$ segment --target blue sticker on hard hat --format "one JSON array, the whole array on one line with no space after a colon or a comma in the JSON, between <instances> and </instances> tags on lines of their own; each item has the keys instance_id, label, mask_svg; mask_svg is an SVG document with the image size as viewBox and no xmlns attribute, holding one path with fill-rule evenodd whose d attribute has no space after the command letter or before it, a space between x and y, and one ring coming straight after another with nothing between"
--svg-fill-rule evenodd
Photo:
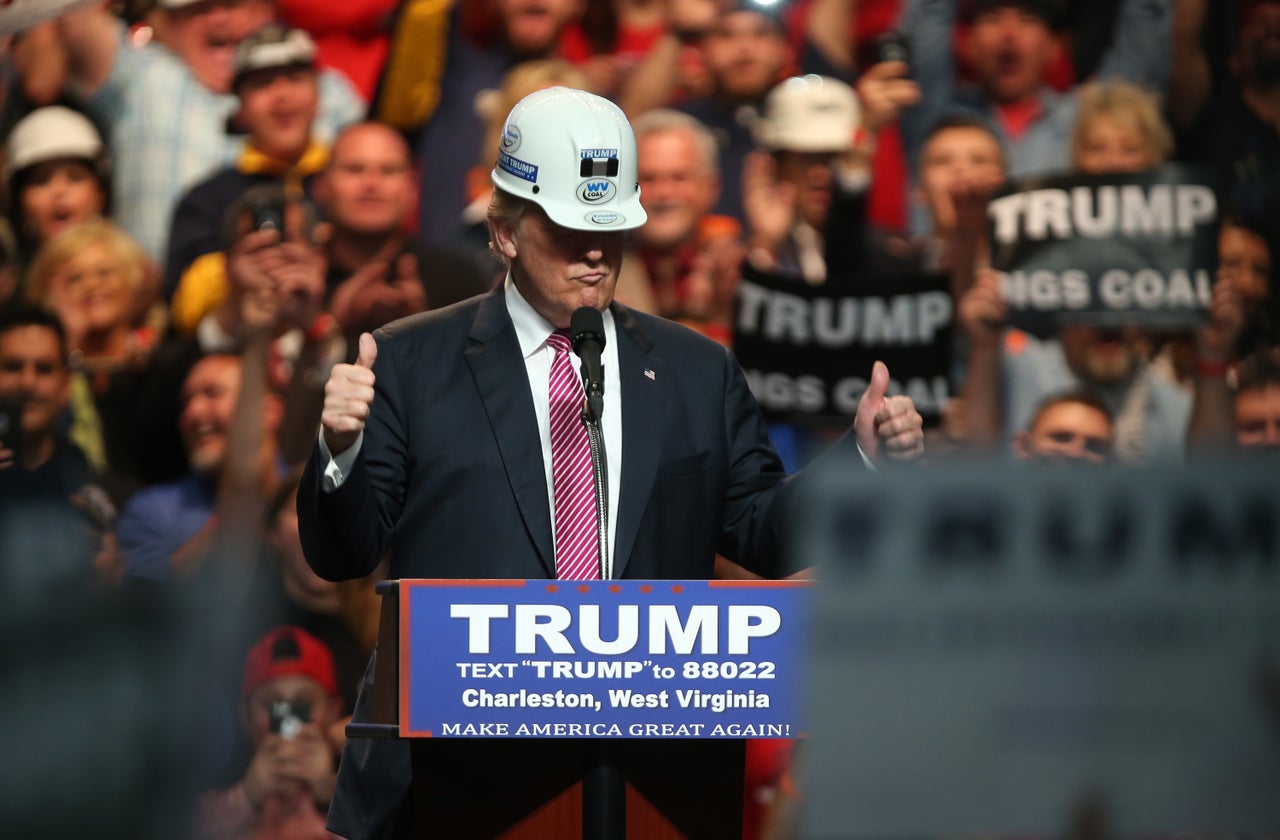
<instances>
[{"instance_id":1,"label":"blue sticker on hard hat","mask_svg":"<svg viewBox=\"0 0 1280 840\"><path fill-rule=\"evenodd\" d=\"M518 126L510 124L505 127L501 142L501 146L502 150L509 153L517 150L521 144L522 136Z\"/></svg>"},{"instance_id":2,"label":"blue sticker on hard hat","mask_svg":"<svg viewBox=\"0 0 1280 840\"><path fill-rule=\"evenodd\" d=\"M539 167L515 158L500 150L498 160L498 168L514 176L532 183L536 183Z\"/></svg>"},{"instance_id":3,"label":"blue sticker on hard hat","mask_svg":"<svg viewBox=\"0 0 1280 840\"><path fill-rule=\"evenodd\" d=\"M588 214L584 217L586 221L599 226L615 226L625 223L626 219L623 215L615 212L595 212Z\"/></svg>"},{"instance_id":4,"label":"blue sticker on hard hat","mask_svg":"<svg viewBox=\"0 0 1280 840\"><path fill-rule=\"evenodd\" d=\"M581 202L592 204L598 204L611 200L616 195L616 187L612 181L605 179L589 179L581 183L577 191L577 196Z\"/></svg>"},{"instance_id":5,"label":"blue sticker on hard hat","mask_svg":"<svg viewBox=\"0 0 1280 840\"><path fill-rule=\"evenodd\" d=\"M580 168L580 177L586 178L593 177L616 177L619 171L618 150L609 148L594 148L590 149L581 149L580 154L581 161Z\"/></svg>"}]
</instances>

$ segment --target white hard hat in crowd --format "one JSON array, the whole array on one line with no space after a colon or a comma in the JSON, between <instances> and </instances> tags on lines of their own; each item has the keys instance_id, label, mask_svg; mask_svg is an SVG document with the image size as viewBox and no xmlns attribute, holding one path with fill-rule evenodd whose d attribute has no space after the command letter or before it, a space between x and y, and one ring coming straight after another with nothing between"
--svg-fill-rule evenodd
<instances>
[{"instance_id":1,"label":"white hard hat in crowd","mask_svg":"<svg viewBox=\"0 0 1280 840\"><path fill-rule=\"evenodd\" d=\"M235 52L233 64L233 86L238 84L245 75L261 70L294 67L313 67L318 48L311 37L302 29L291 29L279 23L272 22L265 25L241 41Z\"/></svg>"},{"instance_id":2,"label":"white hard hat in crowd","mask_svg":"<svg viewBox=\"0 0 1280 840\"><path fill-rule=\"evenodd\" d=\"M856 95L849 85L833 78L815 75L806 75L787 79L775 86L765 99L763 116L755 123L754 132L757 143L771 151L822 152L844 152L852 147L860 118Z\"/></svg>"},{"instance_id":3,"label":"white hard hat in crowd","mask_svg":"<svg viewBox=\"0 0 1280 840\"><path fill-rule=\"evenodd\" d=\"M104 150L102 138L90 120L81 114L63 106L49 106L36 109L18 122L11 131L6 146L6 159L3 179L7 184L14 174L34 165L48 161L69 158L98 162Z\"/></svg>"},{"instance_id":4,"label":"white hard hat in crowd","mask_svg":"<svg viewBox=\"0 0 1280 840\"><path fill-rule=\"evenodd\" d=\"M530 94L515 105L505 122L496 166L491 177L496 187L539 205L553 222L565 228L581 230L628 230L642 226L648 218L639 201L635 136L623 112L611 101L583 91L562 87L553 87Z\"/></svg>"}]
</instances>

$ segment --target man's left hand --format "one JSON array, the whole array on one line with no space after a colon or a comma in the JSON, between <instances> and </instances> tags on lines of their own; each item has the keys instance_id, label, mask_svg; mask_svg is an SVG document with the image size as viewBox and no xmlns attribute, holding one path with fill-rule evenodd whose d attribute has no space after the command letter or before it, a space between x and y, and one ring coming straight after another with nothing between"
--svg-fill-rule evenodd
<instances>
[{"instance_id":1,"label":"man's left hand","mask_svg":"<svg viewBox=\"0 0 1280 840\"><path fill-rule=\"evenodd\" d=\"M925 451L921 417L910 398L905 396L886 397L889 384L889 371L882 361L874 364L870 383L860 399L854 422L856 440L864 455L875 462L881 454L893 460L912 460L921 457Z\"/></svg>"}]
</instances>

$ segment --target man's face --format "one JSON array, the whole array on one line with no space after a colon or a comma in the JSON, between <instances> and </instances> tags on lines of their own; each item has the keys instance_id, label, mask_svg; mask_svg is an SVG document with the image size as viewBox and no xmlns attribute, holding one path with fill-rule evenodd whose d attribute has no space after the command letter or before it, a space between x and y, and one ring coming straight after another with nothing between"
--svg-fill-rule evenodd
<instances>
[{"instance_id":1,"label":"man's face","mask_svg":"<svg viewBox=\"0 0 1280 840\"><path fill-rule=\"evenodd\" d=\"M315 680L307 676L294 674L275 678L265 683L252 692L248 698L246 724L250 741L256 749L271 731L271 707L278 702L289 702L296 710L303 706L310 709L310 721L323 729L333 722L333 703L324 688Z\"/></svg>"},{"instance_id":2,"label":"man's face","mask_svg":"<svg viewBox=\"0 0 1280 840\"><path fill-rule=\"evenodd\" d=\"M337 228L359 234L384 235L397 231L416 199L416 190L411 171L408 150L403 141L390 129L380 126L361 126L345 133L334 148L329 166L324 175L317 196L327 216Z\"/></svg>"},{"instance_id":3,"label":"man's face","mask_svg":"<svg viewBox=\"0 0 1280 840\"><path fill-rule=\"evenodd\" d=\"M1254 449L1261 448L1280 450L1280 386L1270 385L1263 388L1238 392L1235 398L1234 409L1237 444L1242 448Z\"/></svg>"},{"instance_id":4,"label":"man's face","mask_svg":"<svg viewBox=\"0 0 1280 840\"><path fill-rule=\"evenodd\" d=\"M228 433L241 385L241 364L237 358L229 356L212 356L197 362L188 375L182 388L183 408L178 424L191 468L198 473L215 473L222 465L225 456Z\"/></svg>"},{"instance_id":5,"label":"man's face","mask_svg":"<svg viewBox=\"0 0 1280 840\"><path fill-rule=\"evenodd\" d=\"M118 328L127 323L133 308L133 291L126 276L126 267L116 253L104 243L97 243L72 256L51 275L49 286L49 305L59 313L65 324L76 324L90 332L103 332Z\"/></svg>"},{"instance_id":6,"label":"man's face","mask_svg":"<svg viewBox=\"0 0 1280 840\"><path fill-rule=\"evenodd\" d=\"M583 10L582 0L500 0L499 8L505 27L508 45L516 55L524 59L543 58L553 51L565 26L581 17Z\"/></svg>"},{"instance_id":7,"label":"man's face","mask_svg":"<svg viewBox=\"0 0 1280 840\"><path fill-rule=\"evenodd\" d=\"M1072 372L1084 382L1099 385L1112 385L1124 382L1135 372L1139 358L1136 343L1136 336L1130 331L1081 325L1070 325L1062 327L1060 334L1066 360Z\"/></svg>"},{"instance_id":8,"label":"man's face","mask_svg":"<svg viewBox=\"0 0 1280 840\"><path fill-rule=\"evenodd\" d=\"M89 164L79 159L62 159L36 164L28 175L21 192L20 201L24 222L35 241L43 243L75 224L101 214L105 203L105 196L101 186Z\"/></svg>"},{"instance_id":9,"label":"man's face","mask_svg":"<svg viewBox=\"0 0 1280 840\"><path fill-rule=\"evenodd\" d=\"M1043 462L1073 461L1091 463L1102 463L1110 460L1113 443L1113 427L1109 418L1090 405L1072 402L1064 402L1052 406L1043 412L1033 428L1018 443L1018 454L1022 459Z\"/></svg>"},{"instance_id":10,"label":"man's face","mask_svg":"<svg viewBox=\"0 0 1280 840\"><path fill-rule=\"evenodd\" d=\"M637 141L638 177L641 189L641 202L648 215L647 223L635 232L638 242L660 251L672 251L694 238L700 221L711 209L719 194L718 175L707 166L692 132L680 129L647 133Z\"/></svg>"},{"instance_id":11,"label":"man's face","mask_svg":"<svg viewBox=\"0 0 1280 840\"><path fill-rule=\"evenodd\" d=\"M813 227L823 229L831 207L834 178L832 163L836 155L829 152L805 152L783 151L777 155L777 169L779 181L792 183L796 188L796 207L800 218Z\"/></svg>"},{"instance_id":12,"label":"man's face","mask_svg":"<svg viewBox=\"0 0 1280 840\"><path fill-rule=\"evenodd\" d=\"M274 14L273 3L268 0L203 0L197 3L175 9L162 9L166 44L187 66L198 81L214 93L230 93L234 67L234 56L237 45L252 32L271 21Z\"/></svg>"},{"instance_id":13,"label":"man's face","mask_svg":"<svg viewBox=\"0 0 1280 840\"><path fill-rule=\"evenodd\" d=\"M733 100L755 100L763 98L777 79L787 58L787 47L785 39L777 27L762 15L747 11L732 11L722 15L704 39L703 48L705 59L721 93Z\"/></svg>"},{"instance_id":14,"label":"man's face","mask_svg":"<svg viewBox=\"0 0 1280 840\"><path fill-rule=\"evenodd\" d=\"M304 67L262 69L244 76L236 87L240 102L239 117L257 149L278 160L289 161L305 150L310 138L312 124L315 118L319 99L316 70Z\"/></svg>"},{"instance_id":15,"label":"man's face","mask_svg":"<svg viewBox=\"0 0 1280 840\"><path fill-rule=\"evenodd\" d=\"M1219 269L1221 277L1232 279L1236 289L1244 299L1247 311L1263 305L1268 297L1271 266L1270 250L1265 239L1248 229L1223 223L1219 236Z\"/></svg>"},{"instance_id":16,"label":"man's face","mask_svg":"<svg viewBox=\"0 0 1280 840\"><path fill-rule=\"evenodd\" d=\"M1240 79L1248 85L1269 85L1280 80L1280 2L1264 2L1256 5L1248 12L1239 33L1236 50L1232 58L1233 68Z\"/></svg>"},{"instance_id":17,"label":"man's face","mask_svg":"<svg viewBox=\"0 0 1280 840\"><path fill-rule=\"evenodd\" d=\"M60 351L57 334L50 328L37 325L15 327L0 335L0 397L21 399L23 406L21 422L23 436L28 440L35 439L51 434L58 414L68 404L70 375L66 361Z\"/></svg>"},{"instance_id":18,"label":"man's face","mask_svg":"<svg viewBox=\"0 0 1280 840\"><path fill-rule=\"evenodd\" d=\"M553 223L538 206L530 205L513 227L495 222L494 240L511 263L512 276L521 293L536 311L558 328L568 328L572 312L585 305L603 311L613 299L622 258L624 233L620 231L580 231L561 227Z\"/></svg>"},{"instance_id":19,"label":"man's face","mask_svg":"<svg viewBox=\"0 0 1280 840\"><path fill-rule=\"evenodd\" d=\"M941 130L929 139L921 153L920 166L921 191L937 227L942 230L952 230L957 222L952 196L954 191L962 186L980 184L994 185L1003 179L1004 168L1002 151L996 139L987 131L972 127L958 127Z\"/></svg>"},{"instance_id":20,"label":"man's face","mask_svg":"<svg viewBox=\"0 0 1280 840\"><path fill-rule=\"evenodd\" d=\"M1158 164L1150 145L1136 126L1120 121L1109 115L1099 115L1092 119L1083 132L1082 141L1076 152L1076 168L1084 173L1141 172L1152 168Z\"/></svg>"},{"instance_id":21,"label":"man's face","mask_svg":"<svg viewBox=\"0 0 1280 840\"><path fill-rule=\"evenodd\" d=\"M1034 96L1042 86L1046 68L1053 56L1056 45L1055 36L1042 18L1014 4L985 11L976 17L970 31L970 51L976 79L988 96L998 102L1017 102Z\"/></svg>"}]
</instances>

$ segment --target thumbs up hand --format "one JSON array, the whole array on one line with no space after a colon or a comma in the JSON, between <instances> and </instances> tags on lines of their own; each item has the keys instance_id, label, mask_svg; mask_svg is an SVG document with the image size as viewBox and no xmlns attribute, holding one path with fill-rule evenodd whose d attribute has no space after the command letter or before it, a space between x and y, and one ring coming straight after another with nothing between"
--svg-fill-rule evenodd
<instances>
[{"instance_id":1,"label":"thumbs up hand","mask_svg":"<svg viewBox=\"0 0 1280 840\"><path fill-rule=\"evenodd\" d=\"M875 461L882 451L889 459L908 460L919 458L925 452L921 417L910 398L905 396L886 397L889 384L889 372L884 363L878 361L874 364L870 383L860 399L854 422L854 427L857 443L866 457Z\"/></svg>"},{"instance_id":2,"label":"thumbs up hand","mask_svg":"<svg viewBox=\"0 0 1280 840\"><path fill-rule=\"evenodd\" d=\"M377 345L371 334L366 332L360 335L358 357L354 365L340 364L334 366L326 383L321 419L324 441L332 455L340 454L352 446L364 428L374 397L375 376L372 370L377 354Z\"/></svg>"}]
</instances>

